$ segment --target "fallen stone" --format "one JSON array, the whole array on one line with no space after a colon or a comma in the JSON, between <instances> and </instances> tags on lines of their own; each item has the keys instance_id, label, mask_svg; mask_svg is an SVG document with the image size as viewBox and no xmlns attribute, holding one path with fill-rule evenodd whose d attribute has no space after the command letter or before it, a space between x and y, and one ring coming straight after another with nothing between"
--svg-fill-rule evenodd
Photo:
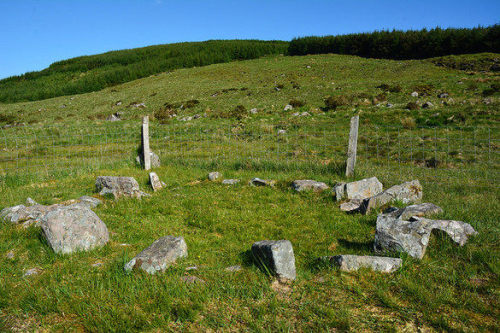
<instances>
[{"instance_id":1,"label":"fallen stone","mask_svg":"<svg viewBox=\"0 0 500 333\"><path fill-rule=\"evenodd\" d=\"M430 102L426 102L422 105L422 109L423 108L425 109L434 107L434 105Z\"/></svg>"},{"instance_id":2,"label":"fallen stone","mask_svg":"<svg viewBox=\"0 0 500 333\"><path fill-rule=\"evenodd\" d=\"M337 184L334 188L336 194L336 198L338 201L345 198L349 200L356 199L365 199L376 195L382 192L383 188L382 183L375 177L370 178L348 183L341 183Z\"/></svg>"},{"instance_id":3,"label":"fallen stone","mask_svg":"<svg viewBox=\"0 0 500 333\"><path fill-rule=\"evenodd\" d=\"M419 96L418 92L415 91L411 93L411 96L414 97L418 97Z\"/></svg>"},{"instance_id":4,"label":"fallen stone","mask_svg":"<svg viewBox=\"0 0 500 333\"><path fill-rule=\"evenodd\" d=\"M292 184L293 189L300 192L303 191L307 191L311 190L317 192L318 192L329 189L329 186L322 182L320 182L312 180L295 180Z\"/></svg>"},{"instance_id":5,"label":"fallen stone","mask_svg":"<svg viewBox=\"0 0 500 333\"><path fill-rule=\"evenodd\" d=\"M149 175L150 181L153 191L155 191L155 192L160 190L167 185L164 182L160 181L159 177L155 172L151 172Z\"/></svg>"},{"instance_id":6,"label":"fallen stone","mask_svg":"<svg viewBox=\"0 0 500 333\"><path fill-rule=\"evenodd\" d=\"M159 157L156 153L152 152L150 152L150 157L151 167L153 168L157 168L161 167L161 162ZM143 166L144 165L143 160L142 154L141 154L136 157L136 163Z\"/></svg>"},{"instance_id":7,"label":"fallen stone","mask_svg":"<svg viewBox=\"0 0 500 333\"><path fill-rule=\"evenodd\" d=\"M252 108L250 111L251 114L257 114L258 113L258 109L256 108Z\"/></svg>"},{"instance_id":8,"label":"fallen stone","mask_svg":"<svg viewBox=\"0 0 500 333\"><path fill-rule=\"evenodd\" d=\"M77 205L63 206L59 207L49 212L41 218L41 228L44 236L50 246L56 253L67 254L79 251L88 251L98 247L104 246L109 240L109 235L107 227L99 217L88 207L76 204Z\"/></svg>"},{"instance_id":9,"label":"fallen stone","mask_svg":"<svg viewBox=\"0 0 500 333\"><path fill-rule=\"evenodd\" d=\"M88 196L83 196L78 199L78 200L80 204L82 204L86 205L90 208L94 208L102 204L102 201L96 198Z\"/></svg>"},{"instance_id":10,"label":"fallen stone","mask_svg":"<svg viewBox=\"0 0 500 333\"><path fill-rule=\"evenodd\" d=\"M438 214L443 213L443 209L434 204L430 203L421 203L423 204L412 205L399 209L391 207L383 213L390 213L397 218L402 218L400 219L407 220L413 216L420 217L427 217Z\"/></svg>"},{"instance_id":11,"label":"fallen stone","mask_svg":"<svg viewBox=\"0 0 500 333\"><path fill-rule=\"evenodd\" d=\"M211 181L215 181L223 176L222 175L220 172L210 172L208 175L208 179Z\"/></svg>"},{"instance_id":12,"label":"fallen stone","mask_svg":"<svg viewBox=\"0 0 500 333\"><path fill-rule=\"evenodd\" d=\"M363 200L361 199L353 199L349 201L341 204L340 206L340 210L348 213L352 213L359 212L363 203Z\"/></svg>"},{"instance_id":13,"label":"fallen stone","mask_svg":"<svg viewBox=\"0 0 500 333\"><path fill-rule=\"evenodd\" d=\"M375 271L386 273L391 273L399 269L402 264L402 260L398 258L394 258L373 256L342 255L341 255L335 256L329 256L320 258L321 261L333 266L339 267L340 270L349 272L358 270L362 268L367 268L371 269Z\"/></svg>"},{"instance_id":14,"label":"fallen stone","mask_svg":"<svg viewBox=\"0 0 500 333\"><path fill-rule=\"evenodd\" d=\"M150 246L137 255L137 256L127 263L124 267L125 271L131 271L134 269L140 269L150 274L154 274L159 271L165 271L170 266L175 263L177 259L187 257L188 253L186 244L183 237L166 236L157 240Z\"/></svg>"},{"instance_id":15,"label":"fallen stone","mask_svg":"<svg viewBox=\"0 0 500 333\"><path fill-rule=\"evenodd\" d=\"M449 97L449 94L445 92L443 93L438 94L438 96L436 97L441 98L445 98Z\"/></svg>"},{"instance_id":16,"label":"fallen stone","mask_svg":"<svg viewBox=\"0 0 500 333\"><path fill-rule=\"evenodd\" d=\"M258 178L253 178L250 182L249 184L253 186L269 186L274 187L276 182L277 181L271 180L266 180Z\"/></svg>"},{"instance_id":17,"label":"fallen stone","mask_svg":"<svg viewBox=\"0 0 500 333\"><path fill-rule=\"evenodd\" d=\"M198 270L198 267L196 266L189 266L191 267L186 267L185 271L186 270L187 271Z\"/></svg>"},{"instance_id":18,"label":"fallen stone","mask_svg":"<svg viewBox=\"0 0 500 333\"><path fill-rule=\"evenodd\" d=\"M418 179L398 185L396 185L376 195L369 198L365 199L362 206L360 210L362 213L367 214L371 212L371 210L376 209L389 203L396 200L406 204L419 202L422 199L423 191L422 187Z\"/></svg>"},{"instance_id":19,"label":"fallen stone","mask_svg":"<svg viewBox=\"0 0 500 333\"><path fill-rule=\"evenodd\" d=\"M293 110L293 106L291 105L287 105L284 107L284 111L286 111Z\"/></svg>"},{"instance_id":20,"label":"fallen stone","mask_svg":"<svg viewBox=\"0 0 500 333\"><path fill-rule=\"evenodd\" d=\"M23 205L14 206L3 209L0 213L0 219L6 222L17 224L22 224L25 228L32 225L39 226L41 218L47 213L54 209L55 209L63 205L56 205L46 206L37 204L32 206L27 207Z\"/></svg>"},{"instance_id":21,"label":"fallen stone","mask_svg":"<svg viewBox=\"0 0 500 333\"><path fill-rule=\"evenodd\" d=\"M136 180L132 177L123 177L103 176L99 176L96 180L95 186L100 195L104 196L109 194L113 195L115 199L123 196L128 197L140 198L146 194L139 189L139 185Z\"/></svg>"},{"instance_id":22,"label":"fallen stone","mask_svg":"<svg viewBox=\"0 0 500 333\"><path fill-rule=\"evenodd\" d=\"M222 184L227 185L234 185L240 182L240 180L238 179L224 179L222 182Z\"/></svg>"},{"instance_id":23,"label":"fallen stone","mask_svg":"<svg viewBox=\"0 0 500 333\"><path fill-rule=\"evenodd\" d=\"M286 130L282 129L281 129L276 132L280 135L282 135L286 134Z\"/></svg>"},{"instance_id":24,"label":"fallen stone","mask_svg":"<svg viewBox=\"0 0 500 333\"><path fill-rule=\"evenodd\" d=\"M251 250L256 262L259 266L278 278L279 279L284 281L289 280L295 280L296 276L295 261L293 249L291 242L287 240L280 240L276 241L270 240L262 240L264 241L259 241L253 244Z\"/></svg>"},{"instance_id":25,"label":"fallen stone","mask_svg":"<svg viewBox=\"0 0 500 333\"><path fill-rule=\"evenodd\" d=\"M14 259L15 255L16 254L12 251L10 251L6 254L6 258L11 260Z\"/></svg>"},{"instance_id":26,"label":"fallen stone","mask_svg":"<svg viewBox=\"0 0 500 333\"><path fill-rule=\"evenodd\" d=\"M28 197L26 200L26 204L27 206L31 206L38 205L38 203L34 200L32 198Z\"/></svg>"},{"instance_id":27,"label":"fallen stone","mask_svg":"<svg viewBox=\"0 0 500 333\"><path fill-rule=\"evenodd\" d=\"M445 232L457 243L461 246L465 244L469 236L478 234L471 225L460 221L448 220L433 220L417 217L413 217L408 221L395 217L393 213L383 214L378 216L376 224L376 230L374 248L376 252L391 252L396 251L401 252L405 252L415 258L422 259L425 253L431 234L434 229L438 229Z\"/></svg>"},{"instance_id":28,"label":"fallen stone","mask_svg":"<svg viewBox=\"0 0 500 333\"><path fill-rule=\"evenodd\" d=\"M117 116L118 115L113 114L109 116L105 119L108 121L113 122L122 120Z\"/></svg>"},{"instance_id":29,"label":"fallen stone","mask_svg":"<svg viewBox=\"0 0 500 333\"><path fill-rule=\"evenodd\" d=\"M236 265L234 266L230 266L226 268L225 267L225 271L232 272L236 272L242 270L242 267L240 265Z\"/></svg>"}]
</instances>

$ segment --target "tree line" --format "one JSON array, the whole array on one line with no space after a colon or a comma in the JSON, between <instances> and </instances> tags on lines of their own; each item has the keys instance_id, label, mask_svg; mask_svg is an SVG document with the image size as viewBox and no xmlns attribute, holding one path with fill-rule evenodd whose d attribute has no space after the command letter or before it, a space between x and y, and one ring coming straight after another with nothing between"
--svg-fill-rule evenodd
<instances>
[{"instance_id":1,"label":"tree line","mask_svg":"<svg viewBox=\"0 0 500 333\"><path fill-rule=\"evenodd\" d=\"M469 29L465 28L459 29L452 28L446 29L437 28L429 30L425 29L416 31L415 30L403 31L395 30L332 36L295 38L290 43L288 50L288 55L300 55L332 53L354 55L371 58L398 59L396 60L429 58L455 54L465 54L485 52L500 52L500 24L487 27L480 27Z\"/></svg>"},{"instance_id":2,"label":"tree line","mask_svg":"<svg viewBox=\"0 0 500 333\"><path fill-rule=\"evenodd\" d=\"M53 63L46 69L0 80L0 102L8 103L12 102L40 100L60 96L91 92L151 75L180 68L187 68L240 60L252 59L272 54L287 53L288 42L278 41L236 40L213 40L204 42L191 42L161 45L125 50L113 51L97 55L79 57Z\"/></svg>"}]
</instances>

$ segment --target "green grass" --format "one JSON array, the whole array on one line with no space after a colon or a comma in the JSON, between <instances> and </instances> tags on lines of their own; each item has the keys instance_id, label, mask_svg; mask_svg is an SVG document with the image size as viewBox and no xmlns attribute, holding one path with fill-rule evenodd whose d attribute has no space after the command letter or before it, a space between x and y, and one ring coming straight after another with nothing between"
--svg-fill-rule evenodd
<instances>
[{"instance_id":1,"label":"green grass","mask_svg":"<svg viewBox=\"0 0 500 333\"><path fill-rule=\"evenodd\" d=\"M498 331L500 254L498 217L500 193L494 183L477 185L482 172L498 170L498 159L487 158L488 148L498 149L497 133L489 131L493 139L488 145L466 141L476 136L486 138L484 128L496 129L498 118L498 95L492 95L490 104L484 103L481 93L499 79L492 73L467 74L460 71L438 67L426 61L392 61L330 55L299 57L275 57L175 71L135 81L99 92L26 103L0 104L0 113L19 122L32 122L32 126L8 128L0 131L0 160L24 154L32 164L18 174L2 173L0 208L20 204L28 197L46 205L94 193L94 179L101 174L134 176L148 193L147 173L134 165L141 115L152 114L166 103L177 104L196 99L201 102L188 110L174 106L179 118L207 112L207 117L184 122L174 119L163 125L152 119L152 148L162 156L163 167L155 170L168 187L142 200L108 200L95 210L110 230L110 243L99 250L67 256L55 255L44 241L39 229L0 224L0 330L73 330L96 331L206 330L295 331L351 330L390 331L426 329L441 331ZM403 255L403 269L389 276L364 270L352 274L317 266L316 257L337 254L371 254L376 217L342 214L330 193L295 193L289 183L296 179L315 179L333 185L342 179L349 118L359 112L362 143L356 178L378 175L386 187L414 176L422 180L425 202L434 202L446 211L439 217L470 222L480 233L461 248L440 232L433 235L424 259L419 261ZM252 264L249 251L253 242L264 239L289 239L294 246L298 278L290 288L274 288L272 280ZM125 274L122 264L163 235L181 235L187 241L189 256L162 274L151 276L140 273ZM436 144L447 153L438 158L446 164L427 169L410 159L431 158L416 155L393 135L400 130L403 138L413 134L428 147ZM401 122L411 116L420 126L439 120L437 132L455 143L459 133L466 142L463 156L444 150L447 141L431 140L436 130L430 127L402 129ZM433 95L418 99L435 103L435 109L404 110L416 85L432 85ZM383 92L377 85L401 86L402 92L386 93L393 109L363 102ZM208 171L220 170L226 178L242 178L241 184L228 187L205 180ZM332 111L322 112L326 96L348 95L351 102ZM252 177L278 179L277 188L256 188L246 185ZM259 113L238 119L225 116L237 106L259 109ZM43 148L53 143L68 146L57 151L65 156L60 165L50 166L53 150ZM111 123L98 119L117 111L125 111L123 123ZM204 279L205 285L186 285L179 277L189 274ZM449 92L455 103L443 106L436 96L441 91ZM307 104L286 113L282 108L295 98ZM23 278L24 270L36 267L43 271L38 275ZM145 110L126 107L134 101L146 103ZM229 273L224 269L232 265L244 266L241 272ZM111 143L98 136L102 131L113 133ZM466 150L477 148L477 160L470 160ZM312 117L292 117L296 111L312 113ZM276 130L287 129L287 135L277 140ZM266 148L264 153L252 157L251 152ZM15 253L14 261L5 257L9 250ZM186 272L184 268L195 265L199 270ZM278 142L280 150L295 154L277 155ZM470 82L476 84L476 90L467 89ZM281 84L285 87L277 92L274 87ZM101 268L91 265L102 261Z\"/></svg>"}]
</instances>

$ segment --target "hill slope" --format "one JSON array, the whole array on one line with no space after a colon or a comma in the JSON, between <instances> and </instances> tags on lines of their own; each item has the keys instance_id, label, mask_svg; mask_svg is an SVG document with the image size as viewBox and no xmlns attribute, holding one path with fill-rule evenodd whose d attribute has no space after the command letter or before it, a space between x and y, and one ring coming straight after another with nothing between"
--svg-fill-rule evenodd
<instances>
[{"instance_id":1,"label":"hill slope","mask_svg":"<svg viewBox=\"0 0 500 333\"><path fill-rule=\"evenodd\" d=\"M39 100L53 97L95 91L111 86L169 70L240 60L257 58L264 55L284 53L289 43L278 41L237 40L213 41L171 44L109 52L96 55L79 57L54 63L48 68L38 72L32 72L0 80L0 102L11 102L33 100Z\"/></svg>"}]
</instances>

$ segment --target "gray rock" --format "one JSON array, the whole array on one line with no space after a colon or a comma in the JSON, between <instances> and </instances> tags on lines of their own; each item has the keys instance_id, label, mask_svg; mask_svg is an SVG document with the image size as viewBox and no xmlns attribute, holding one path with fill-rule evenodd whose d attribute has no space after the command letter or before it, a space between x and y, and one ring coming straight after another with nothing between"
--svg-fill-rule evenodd
<instances>
[{"instance_id":1,"label":"gray rock","mask_svg":"<svg viewBox=\"0 0 500 333\"><path fill-rule=\"evenodd\" d=\"M0 219L6 222L17 224L23 224L24 227L27 227L31 225L39 226L41 218L46 214L51 211L63 205L56 205L46 206L37 204L32 206L27 207L23 205L14 206L3 209L0 213Z\"/></svg>"},{"instance_id":2,"label":"gray rock","mask_svg":"<svg viewBox=\"0 0 500 333\"><path fill-rule=\"evenodd\" d=\"M199 278L195 276L186 275L188 276L183 276L182 275L181 280L187 284L205 284L205 282L204 280Z\"/></svg>"},{"instance_id":3,"label":"gray rock","mask_svg":"<svg viewBox=\"0 0 500 333\"><path fill-rule=\"evenodd\" d=\"M323 191L329 189L329 186L322 182L320 182L312 180L295 180L292 184L293 189L300 192L303 191L307 191L311 190L317 192Z\"/></svg>"},{"instance_id":4,"label":"gray rock","mask_svg":"<svg viewBox=\"0 0 500 333\"><path fill-rule=\"evenodd\" d=\"M286 130L282 129L280 129L276 132L280 135L282 135L286 134Z\"/></svg>"},{"instance_id":5,"label":"gray rock","mask_svg":"<svg viewBox=\"0 0 500 333\"><path fill-rule=\"evenodd\" d=\"M287 105L284 107L284 111L286 111L293 110L293 106L291 105Z\"/></svg>"},{"instance_id":6,"label":"gray rock","mask_svg":"<svg viewBox=\"0 0 500 333\"><path fill-rule=\"evenodd\" d=\"M276 241L270 240L262 240L264 241L259 241L253 244L251 250L254 257L258 265L268 271L273 275L277 276L281 280L295 280L296 276L295 261L293 249L291 242L287 240L280 240Z\"/></svg>"},{"instance_id":7,"label":"gray rock","mask_svg":"<svg viewBox=\"0 0 500 333\"><path fill-rule=\"evenodd\" d=\"M415 91L411 93L411 96L414 97L418 97L419 96L418 92Z\"/></svg>"},{"instance_id":8,"label":"gray rock","mask_svg":"<svg viewBox=\"0 0 500 333\"><path fill-rule=\"evenodd\" d=\"M303 117L306 116L310 116L312 115L308 112L303 112L299 115Z\"/></svg>"},{"instance_id":9,"label":"gray rock","mask_svg":"<svg viewBox=\"0 0 500 333\"><path fill-rule=\"evenodd\" d=\"M341 200L345 198L349 200L354 199L363 199L371 197L376 195L382 192L383 188L382 184L376 177L372 177L358 181L347 183L341 183L337 184L334 188L336 195L336 200Z\"/></svg>"},{"instance_id":10,"label":"gray rock","mask_svg":"<svg viewBox=\"0 0 500 333\"><path fill-rule=\"evenodd\" d=\"M110 115L110 116L106 118L106 120L112 122L119 121L121 120L117 115L114 114Z\"/></svg>"},{"instance_id":11,"label":"gray rock","mask_svg":"<svg viewBox=\"0 0 500 333\"><path fill-rule=\"evenodd\" d=\"M102 204L102 201L96 198L88 196L83 196L78 199L79 200L81 204L85 204L86 205L90 208L94 208Z\"/></svg>"},{"instance_id":12,"label":"gray rock","mask_svg":"<svg viewBox=\"0 0 500 333\"><path fill-rule=\"evenodd\" d=\"M443 93L438 94L438 96L436 97L441 98L445 98L449 97L449 94L445 92Z\"/></svg>"},{"instance_id":13,"label":"gray rock","mask_svg":"<svg viewBox=\"0 0 500 333\"><path fill-rule=\"evenodd\" d=\"M31 206L38 205L38 203L34 200L32 198L28 197L26 200L26 204L27 206Z\"/></svg>"},{"instance_id":14,"label":"gray rock","mask_svg":"<svg viewBox=\"0 0 500 333\"><path fill-rule=\"evenodd\" d=\"M187 257L188 253L186 244L183 237L166 236L157 240L150 246L137 255L137 256L127 263L124 268L126 272L135 269L141 269L150 274L154 274L159 271L164 271L180 258Z\"/></svg>"},{"instance_id":15,"label":"gray rock","mask_svg":"<svg viewBox=\"0 0 500 333\"><path fill-rule=\"evenodd\" d=\"M434 107L434 105L430 102L426 102L422 105L422 109L423 108L425 109Z\"/></svg>"},{"instance_id":16,"label":"gray rock","mask_svg":"<svg viewBox=\"0 0 500 333\"><path fill-rule=\"evenodd\" d=\"M155 192L162 189L166 184L161 181L160 180L158 175L154 172L150 172L149 177L150 179L150 183L152 187L153 191L155 191Z\"/></svg>"},{"instance_id":17,"label":"gray rock","mask_svg":"<svg viewBox=\"0 0 500 333\"><path fill-rule=\"evenodd\" d=\"M222 182L222 184L227 185L234 185L240 182L240 180L238 179L224 179Z\"/></svg>"},{"instance_id":18,"label":"gray rock","mask_svg":"<svg viewBox=\"0 0 500 333\"><path fill-rule=\"evenodd\" d=\"M68 206L62 206L47 213L41 220L41 226L43 234L48 243L56 253L67 254L79 251L88 251L98 247L104 246L109 240L109 235L107 227L103 222L89 207L76 204Z\"/></svg>"},{"instance_id":19,"label":"gray rock","mask_svg":"<svg viewBox=\"0 0 500 333\"><path fill-rule=\"evenodd\" d=\"M252 108L250 111L251 114L257 114L258 113L258 109L256 108Z\"/></svg>"},{"instance_id":20,"label":"gray rock","mask_svg":"<svg viewBox=\"0 0 500 333\"><path fill-rule=\"evenodd\" d=\"M161 166L161 162L159 156L155 153L151 151L150 154L151 167L154 168L162 167ZM136 158L136 163L140 165L144 165L142 155L138 155Z\"/></svg>"},{"instance_id":21,"label":"gray rock","mask_svg":"<svg viewBox=\"0 0 500 333\"><path fill-rule=\"evenodd\" d=\"M250 185L255 186L269 186L274 187L276 183L276 181L272 180L266 180L258 178L253 178L249 183Z\"/></svg>"},{"instance_id":22,"label":"gray rock","mask_svg":"<svg viewBox=\"0 0 500 333\"><path fill-rule=\"evenodd\" d=\"M383 213L390 213L397 218L402 218L400 219L407 220L413 216L420 217L427 217L438 214L443 213L443 209L434 204L430 203L421 203L423 204L411 205L400 209L394 208L390 208Z\"/></svg>"},{"instance_id":23,"label":"gray rock","mask_svg":"<svg viewBox=\"0 0 500 333\"><path fill-rule=\"evenodd\" d=\"M208 179L211 181L215 181L223 176L222 175L220 172L210 172L208 175Z\"/></svg>"},{"instance_id":24,"label":"gray rock","mask_svg":"<svg viewBox=\"0 0 500 333\"><path fill-rule=\"evenodd\" d=\"M187 271L198 270L198 267L196 266L189 266L191 267L186 267L185 271L186 270Z\"/></svg>"},{"instance_id":25,"label":"gray rock","mask_svg":"<svg viewBox=\"0 0 500 333\"><path fill-rule=\"evenodd\" d=\"M359 212L363 203L363 200L361 199L352 199L351 201L345 202L340 205L340 210L348 213L352 213Z\"/></svg>"},{"instance_id":26,"label":"gray rock","mask_svg":"<svg viewBox=\"0 0 500 333\"><path fill-rule=\"evenodd\" d=\"M15 258L15 253L13 251L10 251L6 254L6 258L11 260Z\"/></svg>"},{"instance_id":27,"label":"gray rock","mask_svg":"<svg viewBox=\"0 0 500 333\"><path fill-rule=\"evenodd\" d=\"M342 255L335 256L329 256L320 258L322 262L324 262L330 265L339 267L340 270L349 272L358 270L362 268L368 268L375 271L386 273L391 273L399 269L402 264L402 260L398 258L381 257L373 256Z\"/></svg>"},{"instance_id":28,"label":"gray rock","mask_svg":"<svg viewBox=\"0 0 500 333\"><path fill-rule=\"evenodd\" d=\"M394 105L390 103L387 103L386 106L388 108L392 108Z\"/></svg>"},{"instance_id":29,"label":"gray rock","mask_svg":"<svg viewBox=\"0 0 500 333\"><path fill-rule=\"evenodd\" d=\"M145 194L140 190L139 185L136 180L132 177L125 177L103 176L99 176L96 180L95 186L100 195L104 196L108 194L113 195L115 199L123 196L128 197L141 198Z\"/></svg>"},{"instance_id":30,"label":"gray rock","mask_svg":"<svg viewBox=\"0 0 500 333\"><path fill-rule=\"evenodd\" d=\"M226 268L225 267L225 271L232 272L236 272L242 270L242 267L240 265L236 265L234 266L230 266Z\"/></svg>"},{"instance_id":31,"label":"gray rock","mask_svg":"<svg viewBox=\"0 0 500 333\"><path fill-rule=\"evenodd\" d=\"M37 268L34 268L26 270L23 276L26 277L39 274L40 272L41 271Z\"/></svg>"},{"instance_id":32,"label":"gray rock","mask_svg":"<svg viewBox=\"0 0 500 333\"><path fill-rule=\"evenodd\" d=\"M422 259L425 253L432 231L432 230L437 229L444 231L457 243L461 246L465 244L469 236L478 234L471 225L460 221L446 220L433 220L417 217L412 217L409 222L397 217L392 213L379 215L377 219L374 247L375 251L380 252L385 252L400 251L405 252L415 258Z\"/></svg>"},{"instance_id":33,"label":"gray rock","mask_svg":"<svg viewBox=\"0 0 500 333\"><path fill-rule=\"evenodd\" d=\"M372 197L365 199L361 208L361 213L367 214L371 212L371 210L376 209L387 204L396 200L401 202L405 204L418 202L422 199L423 191L422 187L418 179L398 185L396 185Z\"/></svg>"}]
</instances>

